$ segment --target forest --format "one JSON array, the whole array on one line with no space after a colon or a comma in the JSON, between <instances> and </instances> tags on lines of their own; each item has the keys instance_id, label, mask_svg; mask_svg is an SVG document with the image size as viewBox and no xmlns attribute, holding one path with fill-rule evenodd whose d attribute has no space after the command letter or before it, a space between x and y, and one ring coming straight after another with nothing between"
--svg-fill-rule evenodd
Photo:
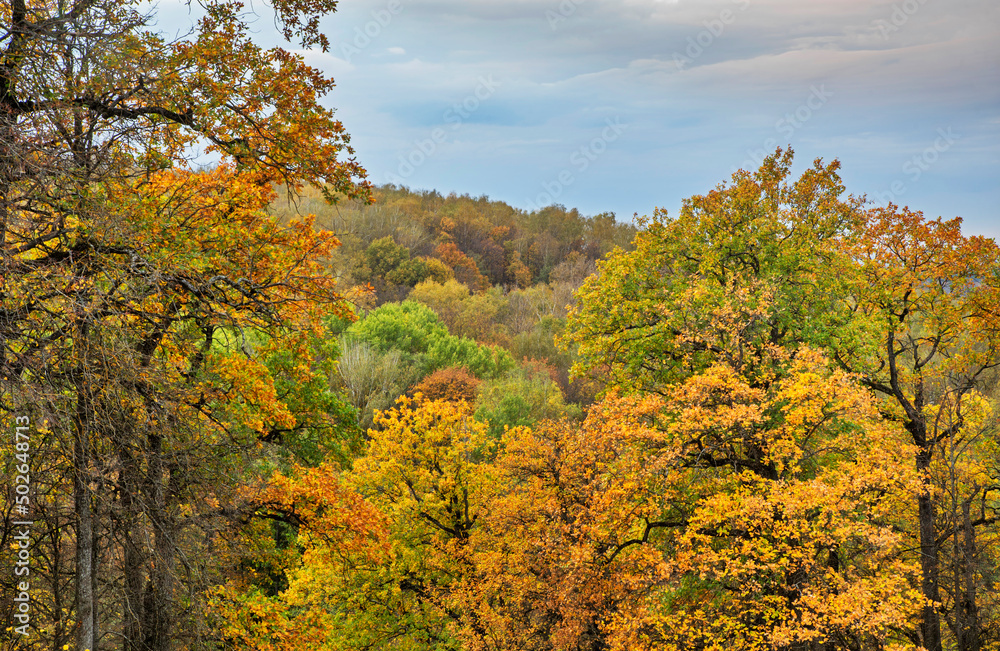
<instances>
[{"instance_id":1,"label":"forest","mask_svg":"<svg viewBox=\"0 0 1000 651\"><path fill-rule=\"evenodd\" d=\"M334 83L292 50L258 45L238 0L207 0L193 32L168 40L148 5L107 0L11 0L0 3L0 478L0 597L5 649L162 651L193 650L884 651L1000 651L1000 246L991 238L963 234L960 223L848 193L836 159L797 166L787 146L711 188L695 188L676 215L657 209L633 222L554 205L530 213L488 198L371 184L343 125L322 102ZM272 0L276 22L291 48L327 49L318 18L336 9L335 0Z\"/></svg>"}]
</instances>

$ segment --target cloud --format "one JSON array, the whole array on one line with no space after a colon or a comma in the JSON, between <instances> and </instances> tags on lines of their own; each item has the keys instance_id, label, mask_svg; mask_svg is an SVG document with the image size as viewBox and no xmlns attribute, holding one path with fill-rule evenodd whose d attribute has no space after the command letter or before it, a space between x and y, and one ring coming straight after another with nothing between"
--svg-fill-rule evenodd
<instances>
[{"instance_id":1,"label":"cloud","mask_svg":"<svg viewBox=\"0 0 1000 651\"><path fill-rule=\"evenodd\" d=\"M706 191L770 142L794 147L803 166L814 157L840 158L850 192L880 193L902 174L902 166L932 143L937 129L951 128L963 135L921 178L907 186L906 202L932 213L953 206L968 216L967 227L997 234L1000 170L1000 3L990 0L839 0L830 3L781 0L396 0L397 11L386 18L390 0L360 0L345 4L324 23L332 43L331 54L307 53L307 61L337 77L338 87L328 100L350 131L359 159L379 182L436 127L449 127L446 112L471 94L484 75L501 84L461 125L407 181L419 187L495 196L523 206L566 166L569 154L594 138L593 130L607 118L619 118L630 126L558 199L588 212L649 213L655 205L676 208L685 196ZM808 107L816 87L829 97Z\"/></svg>"}]
</instances>

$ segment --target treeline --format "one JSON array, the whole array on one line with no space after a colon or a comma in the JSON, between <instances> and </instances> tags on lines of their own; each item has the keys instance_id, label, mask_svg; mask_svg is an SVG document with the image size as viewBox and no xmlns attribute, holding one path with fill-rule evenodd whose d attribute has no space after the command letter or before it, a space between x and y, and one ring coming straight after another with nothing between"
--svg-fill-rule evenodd
<instances>
[{"instance_id":1,"label":"treeline","mask_svg":"<svg viewBox=\"0 0 1000 651\"><path fill-rule=\"evenodd\" d=\"M630 222L619 222L609 213L588 217L557 204L529 214L485 197L448 196L432 191L415 192L388 184L374 189L374 206L350 200L331 208L316 193L299 198L294 204L276 204L277 213L316 213L319 225L337 234L342 242L335 271L346 285L369 283L375 289L375 303L403 299L416 284L430 279L440 283L453 278L476 293L491 288L522 289L553 280L558 282L575 281L593 271L593 263L615 247L629 247L636 231Z\"/></svg>"}]
</instances>

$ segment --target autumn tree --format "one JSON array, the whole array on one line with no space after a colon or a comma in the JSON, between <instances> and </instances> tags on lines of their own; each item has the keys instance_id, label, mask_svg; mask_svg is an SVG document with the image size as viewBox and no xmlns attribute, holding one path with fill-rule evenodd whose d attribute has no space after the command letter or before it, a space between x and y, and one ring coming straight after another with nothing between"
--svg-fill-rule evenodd
<instances>
[{"instance_id":1,"label":"autumn tree","mask_svg":"<svg viewBox=\"0 0 1000 651\"><path fill-rule=\"evenodd\" d=\"M894 530L898 510L920 482L907 460L894 455L904 440L881 423L870 396L816 352L803 349L794 361L778 350L774 365L783 371L767 384L723 361L664 390L666 396L611 396L593 408L583 425L551 422L507 433L497 461L497 485L471 538L479 572L465 601L478 605L478 618L491 624L485 637L467 629L473 648L525 649L798 648L809 646L831 649L879 648L894 641L894 631L916 607L920 596L908 585L917 567L900 558L907 539Z\"/></svg>"},{"instance_id":2,"label":"autumn tree","mask_svg":"<svg viewBox=\"0 0 1000 651\"><path fill-rule=\"evenodd\" d=\"M463 401L470 404L475 404L478 388L482 382L460 367L450 367L433 372L424 378L411 389L414 394L420 393L427 400Z\"/></svg>"},{"instance_id":3,"label":"autumn tree","mask_svg":"<svg viewBox=\"0 0 1000 651\"><path fill-rule=\"evenodd\" d=\"M650 547L627 543L656 508L652 503L673 458L656 453L661 436L645 418L660 405L657 401L617 403L610 401L594 409L585 423L548 421L533 428L512 428L503 433L501 451L494 466L495 484L470 539L475 559L474 578L460 587L461 600L475 609L461 629L468 649L586 649L611 648L611 618L622 614L630 621L647 606L653 590L664 578L661 554ZM475 620L486 623L478 629L469 624Z\"/></svg>"},{"instance_id":4,"label":"autumn tree","mask_svg":"<svg viewBox=\"0 0 1000 651\"><path fill-rule=\"evenodd\" d=\"M686 201L677 219L659 212L636 239L637 251L613 253L579 292L580 305L570 314L567 339L579 345L582 369L607 370L610 382L633 390L663 393L723 360L765 388L774 371L772 351L781 349L794 356L806 345L821 349L886 400L880 405L883 422L909 434L923 485L916 492L914 519L899 524L913 535L921 568L919 583L924 602L916 625L907 629L911 642L929 649L941 649L941 612L948 614L959 646L977 649L992 624L981 621L976 605L986 569L974 562L989 555L977 553L976 529L990 539L995 521L995 497L981 473L981 460L995 416L981 401L984 374L997 364L997 247L991 240L961 237L958 222L925 222L922 216L892 207L867 211L859 198L842 199L843 187L836 173L837 164L816 164L792 184L787 181L792 153L779 151L754 172L737 171L731 184ZM947 563L952 603L945 604L940 591L940 545L956 550ZM941 516L938 496L947 484L955 497L950 522ZM965 523L961 503L981 504ZM946 541L961 540L967 530L970 542L956 545ZM971 475L954 477L951 468Z\"/></svg>"},{"instance_id":5,"label":"autumn tree","mask_svg":"<svg viewBox=\"0 0 1000 651\"><path fill-rule=\"evenodd\" d=\"M914 463L929 485L918 497L917 533L922 571L921 589L926 600L919 628L919 642L928 650L942 649L941 614L946 614L954 629L955 643L962 651L982 649L996 624L982 620L977 602L984 598L980 574L988 568L977 564L977 536L996 536L997 487L982 464L992 454L997 415L983 393L988 372L1000 364L1000 249L992 239L963 236L959 220L926 220L921 213L892 206L870 210L858 238L848 248L860 267L847 288L849 304L871 328L870 340L831 342L843 366L862 375L865 384L885 399L884 418L905 428L917 449ZM943 608L942 575L949 575L950 604ZM950 559L941 558L942 547L950 548ZM949 494L950 506L941 498ZM950 507L949 518L941 510Z\"/></svg>"},{"instance_id":6,"label":"autumn tree","mask_svg":"<svg viewBox=\"0 0 1000 651\"><path fill-rule=\"evenodd\" d=\"M428 306L438 315L452 334L488 343L503 343L505 332L496 322L506 306L506 298L500 288L494 287L482 293L471 293L465 285L453 279L440 283L430 280L417 284L407 298Z\"/></svg>"},{"instance_id":7,"label":"autumn tree","mask_svg":"<svg viewBox=\"0 0 1000 651\"><path fill-rule=\"evenodd\" d=\"M308 345L320 316L316 306L338 306L339 297L318 259L302 258L304 252L319 255L336 244L331 235L315 233L307 222L285 230L264 213L267 192L259 186L241 184L221 168L211 176L189 174L184 188L173 174L151 187L153 205L179 196L205 202L197 211L197 224L177 225L168 215L173 206L143 214L147 197L140 196L130 212L135 227L110 235L91 220L91 236L124 247L144 263L147 275L132 279L128 267L114 266L115 256L91 255L85 261L102 271L97 279L75 277L77 287L87 288L90 302L83 305L100 316L58 312L62 293L45 304L47 318L34 326L44 333L77 324L72 338L47 347L44 378L24 376L25 385L14 397L31 398L56 431L73 432L78 443L69 447L78 458L86 453L86 465L76 469L88 491L83 504L92 507L91 551L101 567L97 590L109 590L123 579L127 583L112 590L125 598L124 631L130 640L153 647L170 639L169 610L179 586L171 583L180 550L174 547L186 528L208 524L225 510L192 508L206 491L221 500L232 491L231 482L246 471L246 454L264 444L331 435L326 403L310 404L306 387L325 384L324 376L315 377ZM296 396L283 395L268 366L277 354L289 361L282 379L296 385ZM210 234L213 241L187 262L176 259L180 251ZM244 290L271 285L265 296L274 306L247 299ZM245 278L243 287L212 283L239 273ZM127 553L117 558L112 544L123 544ZM106 279L113 292L100 292ZM161 194L162 187L171 187L175 194ZM117 625L105 615L106 625Z\"/></svg>"},{"instance_id":8,"label":"autumn tree","mask_svg":"<svg viewBox=\"0 0 1000 651\"><path fill-rule=\"evenodd\" d=\"M834 341L860 348L868 341L869 326L842 297L841 279L850 277L853 261L844 247L864 219L862 199L842 199L843 187L836 172L838 163L823 165L819 160L795 182L788 182L792 154L779 151L754 172L737 171L731 185L723 184L708 194L687 199L677 219L659 211L638 236L634 252L617 251L598 265L598 275L586 281L578 294L579 303L569 314L566 339L579 346L579 370L599 369L608 374L608 383L633 391L671 396L684 387L706 387L719 380L715 375L721 367L741 379L748 391L770 393L787 382L795 360L811 348L828 348ZM769 458L770 445L753 435L755 418L747 411L729 426L714 425L691 440L690 453L709 468L741 468L766 481L755 491L764 496L781 473ZM731 399L718 395L705 401L704 416L714 423L725 418ZM744 432L735 438L736 448L713 438L717 431ZM893 430L880 427L883 447ZM904 608L893 615L898 626L906 612Z\"/></svg>"},{"instance_id":9,"label":"autumn tree","mask_svg":"<svg viewBox=\"0 0 1000 651\"><path fill-rule=\"evenodd\" d=\"M280 399L262 358L269 354L250 345L249 329L296 347L318 318L317 305L340 310L340 298L320 262L337 240L313 230L308 220L284 226L264 213L276 182L293 190L311 182L328 196L370 197L342 125L318 101L334 84L290 51L253 44L240 2L205 2L192 33L169 41L155 31L155 16L137 4L94 0L56 3L13 1L0 4L0 278L0 358L5 414L29 413L63 433L59 454L72 503L70 523L52 543L76 546L73 579L77 648L105 647L109 625L125 649L166 649L179 631L170 627L180 600L172 568L182 561L177 547L196 518L187 505L199 495L196 487L234 477L241 466L208 453L228 438L244 445L278 439L298 421ZM308 47L326 47L317 19L336 3L274 2L276 21L285 37ZM189 172L196 145L221 159L217 169L204 175Z\"/></svg>"},{"instance_id":10,"label":"autumn tree","mask_svg":"<svg viewBox=\"0 0 1000 651\"><path fill-rule=\"evenodd\" d=\"M379 641L379 630L352 631L349 625L368 624L350 611L372 593L349 593L357 573L363 573L359 584L364 586L363 569L377 567L390 559L389 520L347 484L339 466L327 463L312 468L297 466L273 477L264 491L253 496L256 507L254 524L278 523L286 528L292 543L280 548L268 533L250 525L239 532L222 552L236 563L260 568L251 572L233 573L225 584L213 589L209 609L213 620L212 643L259 651L310 651L322 649L358 648L354 643L368 635Z\"/></svg>"},{"instance_id":11,"label":"autumn tree","mask_svg":"<svg viewBox=\"0 0 1000 651\"><path fill-rule=\"evenodd\" d=\"M455 279L464 284L472 291L478 292L486 289L489 285L488 280L483 276L474 260L456 246L454 242L447 241L440 244L435 251L436 256L453 270Z\"/></svg>"},{"instance_id":12,"label":"autumn tree","mask_svg":"<svg viewBox=\"0 0 1000 651\"><path fill-rule=\"evenodd\" d=\"M299 469L274 483L261 497L261 512L299 523L292 558L282 562L288 586L270 593L246 581L243 588L220 591L212 607L222 623L223 639L251 649L342 649L346 648L463 649L461 626L487 633L477 622L465 588L475 577L470 537L481 519L483 505L493 483L489 464L497 445L487 434L487 424L472 417L470 404L460 400L430 400L402 397L394 407L378 413L365 451L347 473L329 463L311 470Z\"/></svg>"}]
</instances>

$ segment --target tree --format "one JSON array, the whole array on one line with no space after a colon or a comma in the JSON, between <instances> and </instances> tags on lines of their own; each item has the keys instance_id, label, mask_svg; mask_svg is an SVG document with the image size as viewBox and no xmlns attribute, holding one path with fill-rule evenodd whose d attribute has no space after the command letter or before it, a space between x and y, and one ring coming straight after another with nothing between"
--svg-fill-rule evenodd
<instances>
[{"instance_id":1,"label":"tree","mask_svg":"<svg viewBox=\"0 0 1000 651\"><path fill-rule=\"evenodd\" d=\"M481 382L462 367L451 367L432 372L411 389L414 394L420 393L427 400L463 401L470 404L475 404L479 386Z\"/></svg>"},{"instance_id":2,"label":"tree","mask_svg":"<svg viewBox=\"0 0 1000 651\"><path fill-rule=\"evenodd\" d=\"M428 306L409 300L399 304L386 304L373 311L348 329L348 334L372 345L382 353L395 349L400 351L405 364L417 370L421 377L436 370L452 366L463 366L480 379L500 376L514 367L514 362L509 353L501 348L481 345L470 339L451 335L438 316Z\"/></svg>"},{"instance_id":3,"label":"tree","mask_svg":"<svg viewBox=\"0 0 1000 651\"><path fill-rule=\"evenodd\" d=\"M367 248L354 273L356 280L372 283L380 299L394 293L398 295L400 287L412 287L427 278L431 273L426 261L419 258L411 258L409 249L403 245L397 244L390 235L372 242Z\"/></svg>"},{"instance_id":4,"label":"tree","mask_svg":"<svg viewBox=\"0 0 1000 651\"><path fill-rule=\"evenodd\" d=\"M60 532L89 554L95 612L102 604L101 592L116 590L123 598L123 632L131 648L161 648L170 638L171 605L180 586L172 583L181 550L175 546L195 524L207 532L224 510L191 508L206 492L221 501L232 491L232 481L247 471L245 454L263 444L286 440L291 433L324 426L330 419L308 404L305 392L283 400L266 362L278 355L300 360L285 374L303 389L312 383L308 342L319 322L319 306L338 308L340 301L318 257L336 243L330 234L315 233L306 222L283 230L264 212L269 196L256 185L247 186L221 168L211 175L175 175L141 189L129 211L132 221L127 229L115 219L113 234L91 219L87 236L110 250L81 255L74 276L27 274L20 290L47 297L27 324L47 338L45 347L14 348L26 361L44 360L44 366L25 369L14 397L20 410L32 403L40 421L47 417L55 431L73 432L61 460L71 466L54 472L76 479L76 535ZM193 196L206 203L186 225L171 220L172 200L187 201ZM90 517L90 535L80 534L83 517ZM65 283L70 283L77 295L68 302ZM117 618L104 618L105 625L116 627ZM184 259L193 244L199 255ZM136 266L116 264L123 256Z\"/></svg>"},{"instance_id":5,"label":"tree","mask_svg":"<svg viewBox=\"0 0 1000 651\"><path fill-rule=\"evenodd\" d=\"M402 362L402 354L397 348L382 352L363 341L357 341L342 336L341 343L342 354L338 360L337 372L348 399L357 411L357 423L364 432L372 425L377 411L390 408L397 398L404 393L406 387L416 379L412 369L408 369Z\"/></svg>"},{"instance_id":6,"label":"tree","mask_svg":"<svg viewBox=\"0 0 1000 651\"><path fill-rule=\"evenodd\" d=\"M499 440L506 427L531 426L543 420L557 420L563 418L579 418L583 415L576 406L568 406L560 389L554 378L555 371L541 362L525 362L518 368L501 377L484 382L480 388L476 408L476 417L489 422L490 434Z\"/></svg>"},{"instance_id":7,"label":"tree","mask_svg":"<svg viewBox=\"0 0 1000 651\"><path fill-rule=\"evenodd\" d=\"M101 623L115 627L127 649L160 649L169 646L177 585L169 568L179 562L175 543L181 529L193 521L183 511L204 479L231 476L234 469L207 471L220 458L193 452L213 437L231 435L246 443L296 424L257 355L247 347L247 330L259 330L295 342L317 322L316 303L342 310L339 296L319 261L337 241L303 220L284 228L263 213L276 182L294 190L311 182L328 196L371 197L362 168L354 161L345 129L318 101L334 84L281 47L264 50L251 41L240 2L208 1L192 33L171 42L156 33L152 14L142 14L138 4L93 0L41 4L13 0L0 4L0 278L0 365L6 414L27 410L73 436L63 439L61 452L73 502L73 536L63 533L76 547L74 578L78 649L102 647ZM279 2L272 3L283 34L307 47L326 47L317 18L336 3ZM196 144L222 159L216 171L199 175L189 172ZM114 617L104 613L108 589L122 599Z\"/></svg>"},{"instance_id":8,"label":"tree","mask_svg":"<svg viewBox=\"0 0 1000 651\"><path fill-rule=\"evenodd\" d=\"M584 424L550 423L508 433L498 459L498 483L471 538L478 573L464 601L478 605L477 620L490 622L490 636L467 631L475 648L552 649L826 648L831 649L882 648L919 605L919 594L909 586L917 567L900 559L908 540L894 529L900 508L921 482L905 458L895 454L906 440L881 423L870 396L813 350L802 349L793 361L779 351L780 379L759 386L759 377L721 361L654 396L610 397L592 409Z\"/></svg>"},{"instance_id":9,"label":"tree","mask_svg":"<svg viewBox=\"0 0 1000 651\"><path fill-rule=\"evenodd\" d=\"M633 616L648 606L651 592L663 579L661 554L650 547L624 544L652 511L671 455L657 452L662 434L649 426L650 408L659 408L658 401L616 403L613 399L594 409L585 422L548 421L532 429L517 427L505 431L492 474L497 478L470 539L476 570L463 586L458 599L473 609L462 630L467 649L588 649L611 648L610 620L617 615ZM484 622L478 631L469 622Z\"/></svg>"},{"instance_id":10,"label":"tree","mask_svg":"<svg viewBox=\"0 0 1000 651\"><path fill-rule=\"evenodd\" d=\"M491 480L484 463L492 456L495 445L486 434L487 425L472 418L468 404L455 401L422 401L403 397L394 408L378 415L366 454L356 461L348 483L386 518L390 551L385 557L372 561L356 560L353 568L336 579L335 584L351 607L345 611L341 629L353 648L460 648L454 627L469 611L458 588L469 579L470 561L468 543L471 531L476 527Z\"/></svg>"},{"instance_id":11,"label":"tree","mask_svg":"<svg viewBox=\"0 0 1000 651\"><path fill-rule=\"evenodd\" d=\"M384 516L345 483L342 471L334 464L322 464L314 468L294 467L286 474L276 474L267 488L256 498L258 519L282 524L292 528L292 544L283 549L261 543L262 533L249 528L240 531L233 544L242 549L236 556L239 563L255 562L257 566L276 572L286 581L277 586L257 572L232 577L227 584L214 590L211 601L214 642L259 651L338 649L370 633L377 637L378 631L353 631L343 622L358 624L360 619L351 617L350 610L359 595L350 595L345 585L355 571L385 563L391 551L387 536L389 523Z\"/></svg>"},{"instance_id":12,"label":"tree","mask_svg":"<svg viewBox=\"0 0 1000 651\"><path fill-rule=\"evenodd\" d=\"M972 567L977 559L986 564L990 555L977 553L976 530L991 539L995 534L995 484L982 480L982 462L997 415L981 408L985 374L998 362L998 248L990 239L962 237L958 221L926 222L920 214L893 207L864 211L862 198L844 199L836 162L823 166L819 161L792 184L787 182L792 153L777 151L755 172L736 172L731 185L688 199L676 220L658 212L637 237L635 252L613 252L578 294L580 302L568 319L567 340L578 344L582 360L576 371L606 369L610 383L634 391L668 394L677 385L723 361L762 389L783 376L773 351L795 356L806 345L822 350L885 400L880 405L882 421L907 433L915 447L913 459L925 485L916 492L914 519L899 523L913 535L921 567L920 590L924 600L918 624L906 630L912 643L931 649L941 649L941 612L948 614L961 648L979 648L993 624L980 619L977 604L988 566ZM941 545L952 548L950 591L955 593L949 605L941 598ZM937 495L947 488L955 497L951 517L941 519ZM980 503L978 514L965 521L962 504ZM946 543L963 538L967 530L969 543Z\"/></svg>"},{"instance_id":13,"label":"tree","mask_svg":"<svg viewBox=\"0 0 1000 651\"><path fill-rule=\"evenodd\" d=\"M466 285L471 291L478 292L483 291L489 286L489 282L479 269L475 261L457 247L455 243L450 241L441 243L435 250L435 255L452 269L456 280Z\"/></svg>"},{"instance_id":14,"label":"tree","mask_svg":"<svg viewBox=\"0 0 1000 651\"><path fill-rule=\"evenodd\" d=\"M577 373L607 365L612 385L655 391L694 373L726 354L738 369L766 359L769 347L824 346L836 332L844 342L858 338L850 309L838 301L836 281L850 261L841 249L839 239L861 220L859 199L840 200L843 191L836 161L825 166L818 161L794 183L787 183L793 153L778 151L754 173L740 171L733 175L733 186L722 185L708 194L687 199L678 218L672 219L660 210L637 236L635 251L617 250L598 264L598 274L585 281L568 318L566 340L579 345Z\"/></svg>"},{"instance_id":15,"label":"tree","mask_svg":"<svg viewBox=\"0 0 1000 651\"><path fill-rule=\"evenodd\" d=\"M415 286L408 299L428 306L438 315L452 334L480 341L497 341L496 317L504 308L505 298L499 288L492 288L484 292L472 294L467 286L451 278L443 283L439 283L429 280Z\"/></svg>"},{"instance_id":16,"label":"tree","mask_svg":"<svg viewBox=\"0 0 1000 651\"><path fill-rule=\"evenodd\" d=\"M992 239L962 236L959 219L928 221L921 213L890 206L869 211L859 238L848 249L859 264L854 283L847 287L848 303L872 329L867 347L851 341L834 341L832 346L844 367L861 374L866 385L886 399L884 418L905 427L916 447L915 462L928 484L918 497L918 534L922 572L921 588L926 600L920 626L920 644L932 651L941 649L941 572L949 567L965 566L956 578L951 611L959 650L982 649L985 632L993 626L978 616L976 569L972 566L976 529L996 526L996 485L982 476L983 435L998 421L982 394L986 372L1000 365L1000 249ZM941 490L950 492L959 521L946 524L939 521ZM956 535L963 541L952 548L953 559L941 568L941 546ZM972 503L981 504L978 518L970 515Z\"/></svg>"}]
</instances>

